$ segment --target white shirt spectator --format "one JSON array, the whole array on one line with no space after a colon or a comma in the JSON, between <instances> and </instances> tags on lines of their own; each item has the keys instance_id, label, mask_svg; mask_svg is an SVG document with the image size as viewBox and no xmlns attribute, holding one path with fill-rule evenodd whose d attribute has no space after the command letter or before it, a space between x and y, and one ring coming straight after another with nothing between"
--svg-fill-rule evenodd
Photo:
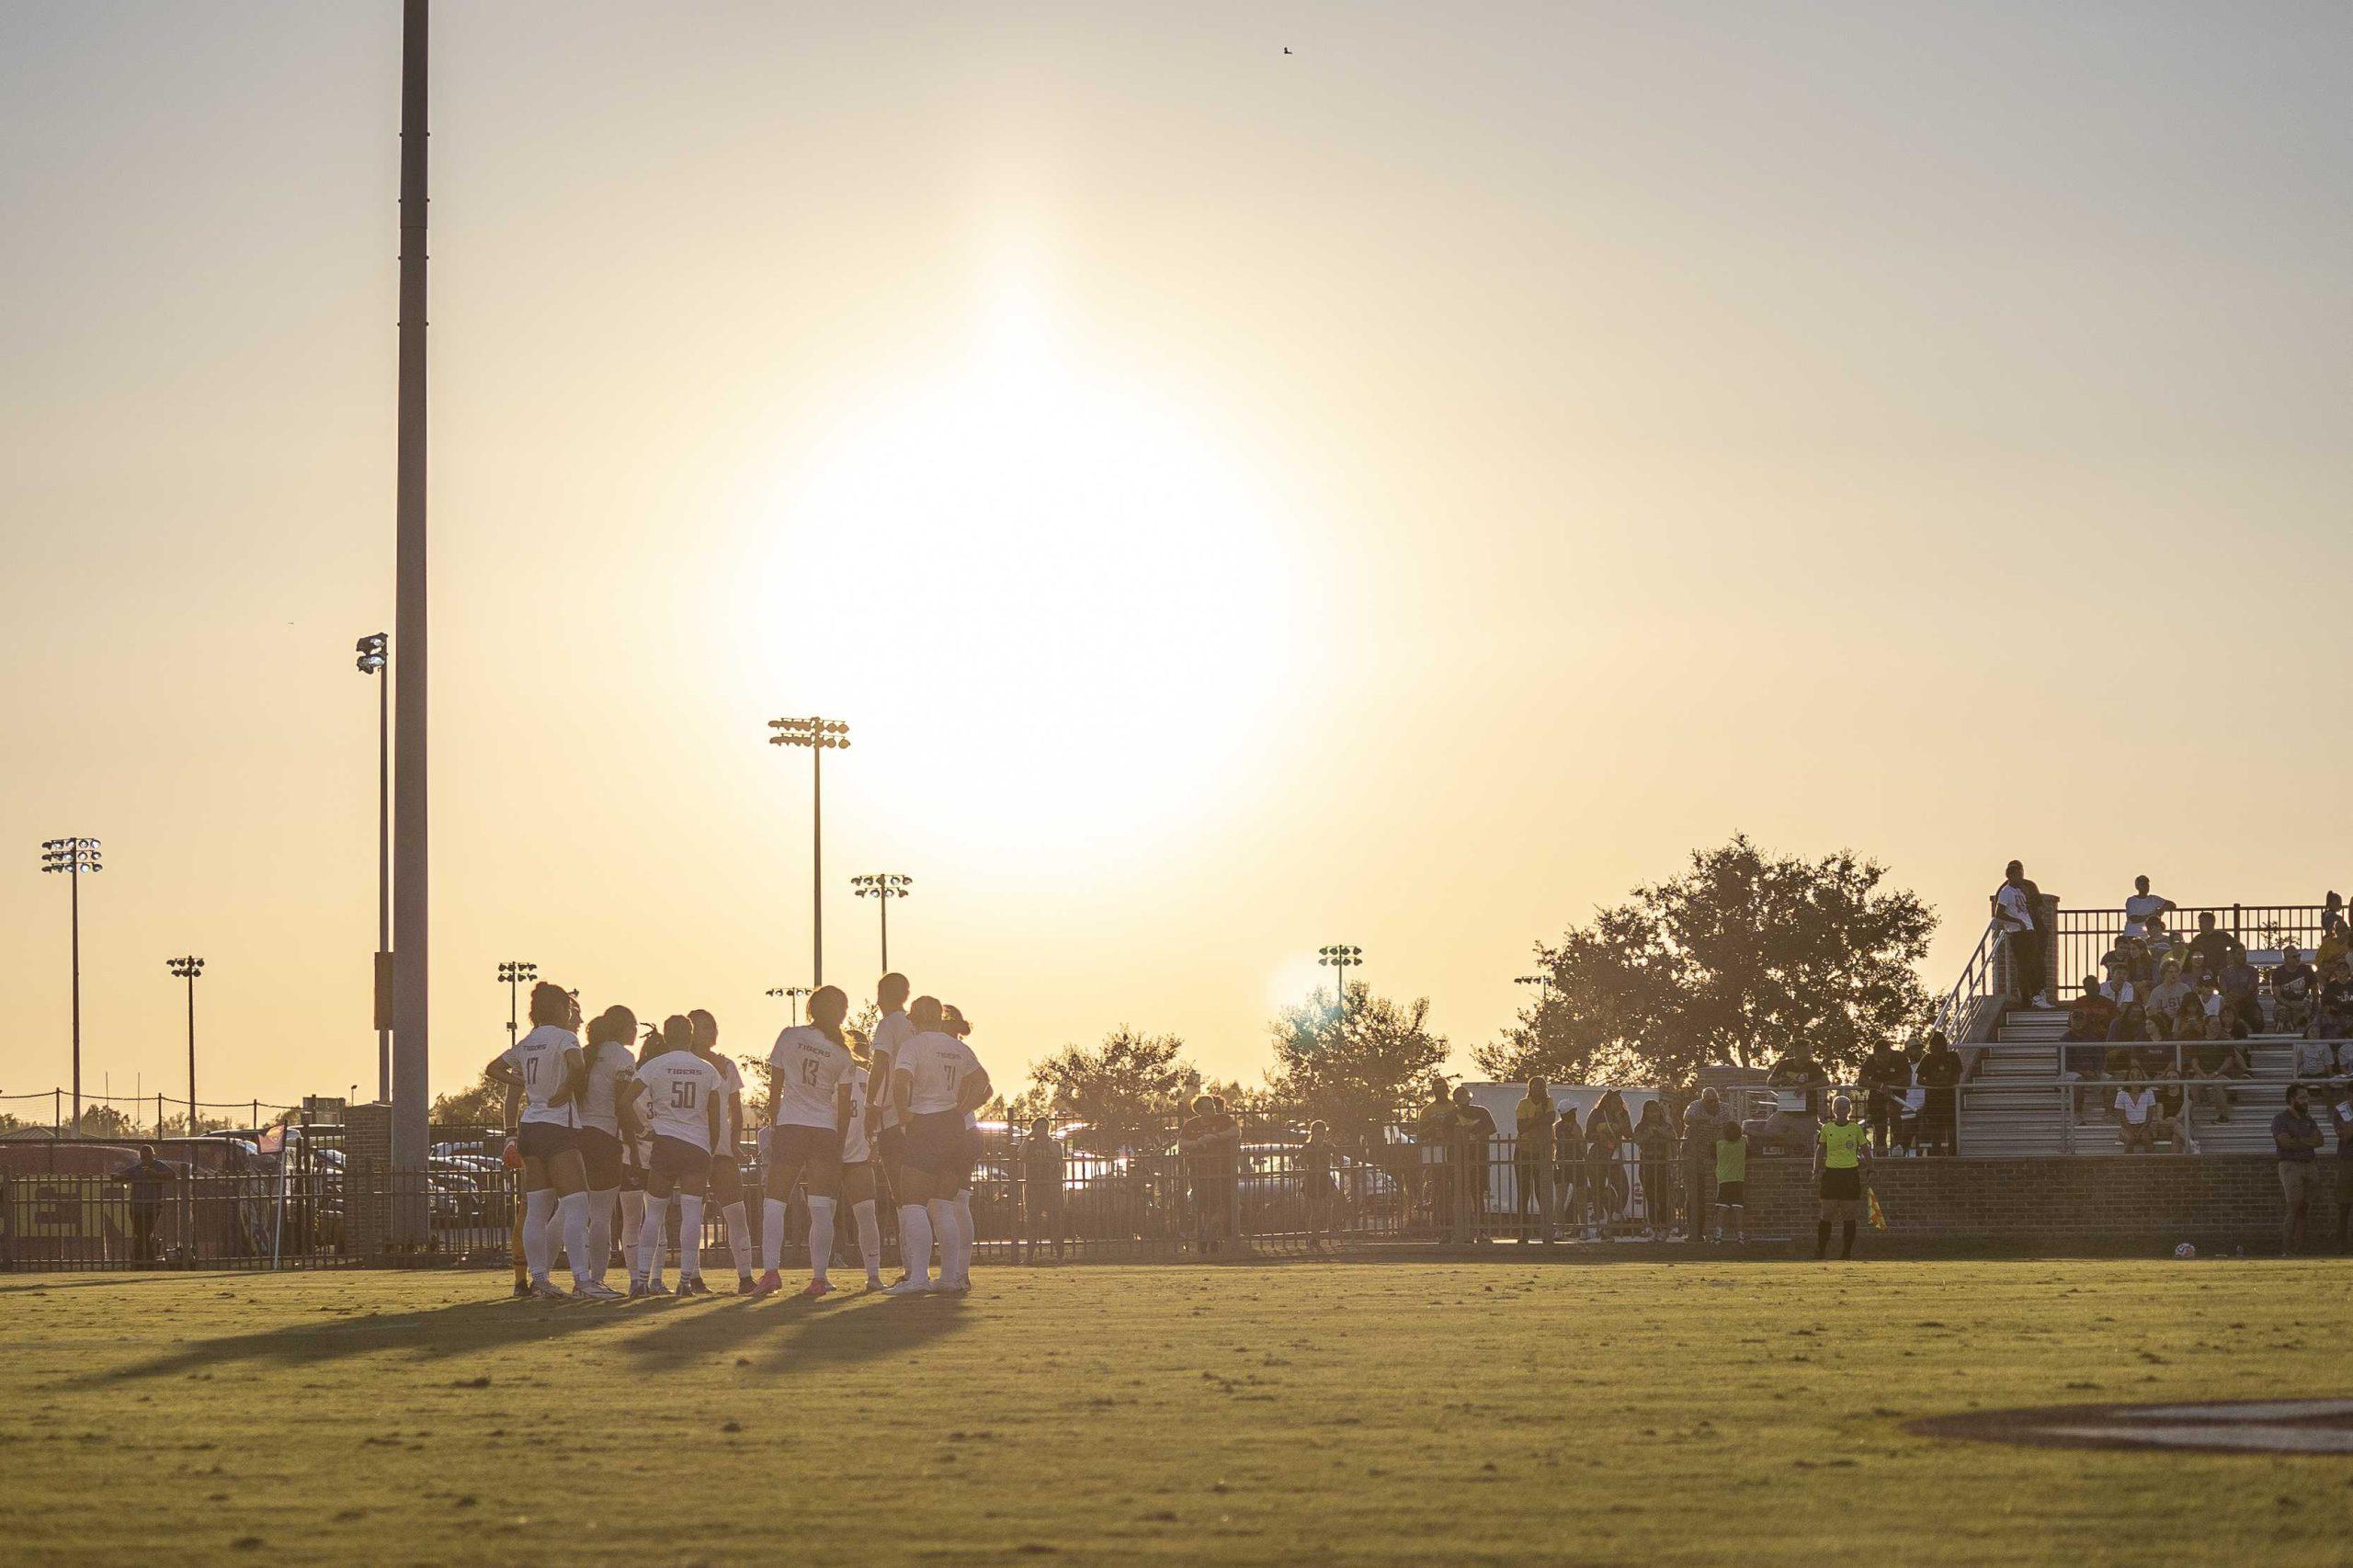
<instances>
[{"instance_id":1,"label":"white shirt spectator","mask_svg":"<svg viewBox=\"0 0 2353 1568\"><path fill-rule=\"evenodd\" d=\"M2023 932L2033 928L2034 917L2028 893L2024 889L2005 881L1995 894L2000 922L2005 932Z\"/></svg>"},{"instance_id":2,"label":"white shirt spectator","mask_svg":"<svg viewBox=\"0 0 2353 1568\"><path fill-rule=\"evenodd\" d=\"M2145 1124L2153 1113L2155 1103L2155 1094L2151 1090L2144 1088L2135 1093L2119 1089L2113 1104L2127 1125L2139 1126Z\"/></svg>"},{"instance_id":3,"label":"white shirt spectator","mask_svg":"<svg viewBox=\"0 0 2353 1568\"><path fill-rule=\"evenodd\" d=\"M2120 1008L2128 1006L2139 998L2136 988L2130 980L2120 976L2113 976L2099 987L2099 994L2114 1003Z\"/></svg>"},{"instance_id":4,"label":"white shirt spectator","mask_svg":"<svg viewBox=\"0 0 2353 1568\"><path fill-rule=\"evenodd\" d=\"M2337 1070L2336 1049L2326 1041L2304 1040L2297 1043L2294 1049L2293 1063L2294 1076L2300 1079L2322 1079L2333 1077Z\"/></svg>"},{"instance_id":5,"label":"white shirt spectator","mask_svg":"<svg viewBox=\"0 0 2353 1568\"><path fill-rule=\"evenodd\" d=\"M2133 937L2144 937L2149 936L2149 919L2174 907L2171 901L2154 894L2136 894L2124 901L2125 923L2122 935Z\"/></svg>"}]
</instances>

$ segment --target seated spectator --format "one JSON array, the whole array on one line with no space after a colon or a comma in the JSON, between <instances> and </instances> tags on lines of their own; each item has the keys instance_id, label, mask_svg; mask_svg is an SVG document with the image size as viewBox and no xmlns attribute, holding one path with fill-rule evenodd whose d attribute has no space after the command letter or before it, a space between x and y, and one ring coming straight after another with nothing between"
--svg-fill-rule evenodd
<instances>
[{"instance_id":1,"label":"seated spectator","mask_svg":"<svg viewBox=\"0 0 2353 1568\"><path fill-rule=\"evenodd\" d=\"M2199 985L2197 1002L2204 1016L2206 1037L2211 1039L2238 1039L2247 1033L2243 1022L2228 1007L2218 982L2204 979Z\"/></svg>"},{"instance_id":2,"label":"seated spectator","mask_svg":"<svg viewBox=\"0 0 2353 1568\"><path fill-rule=\"evenodd\" d=\"M2180 1152L2194 1153L2200 1151L2189 1134L2190 1119L2183 1073L2169 1061L2161 1059L2153 1064L2149 1081L2156 1096L2156 1115L2153 1123L2157 1136L2171 1136Z\"/></svg>"},{"instance_id":3,"label":"seated spectator","mask_svg":"<svg viewBox=\"0 0 2353 1568\"><path fill-rule=\"evenodd\" d=\"M1825 1085L1824 1073L1803 1045L1796 1044L1784 1051L1767 1074L1768 1086L1804 1090L1804 1113L1818 1118L1822 1113L1822 1096Z\"/></svg>"},{"instance_id":4,"label":"seated spectator","mask_svg":"<svg viewBox=\"0 0 2353 1568\"><path fill-rule=\"evenodd\" d=\"M2150 1035L2153 1039L2166 1040L2174 1038L2175 1020L2183 1002L2193 994L2193 988L2181 977L2178 963L2168 960L2159 969L2157 982L2150 990L2145 999Z\"/></svg>"},{"instance_id":5,"label":"seated spectator","mask_svg":"<svg viewBox=\"0 0 2353 1568\"><path fill-rule=\"evenodd\" d=\"M2209 972L2218 977L2233 957L2244 959L2245 950L2243 942L2234 935L2218 928L2212 912L2202 912L2199 917L2199 934L2190 940L2189 952L2194 961L2203 961Z\"/></svg>"},{"instance_id":6,"label":"seated spectator","mask_svg":"<svg viewBox=\"0 0 2353 1568\"><path fill-rule=\"evenodd\" d=\"M2281 962L2268 971L2266 977L2273 1000L2272 1028L2277 1033L2302 1033L2311 1022L2313 1008L2315 971L2304 961L2299 949L2291 946L2285 949Z\"/></svg>"},{"instance_id":7,"label":"seated spectator","mask_svg":"<svg viewBox=\"0 0 2353 1568\"><path fill-rule=\"evenodd\" d=\"M2143 875L2135 878L2135 894L2125 901L2123 935L2128 937L2144 940L2151 935L2152 921L2161 929L2164 916L2177 908L2173 901L2152 893L2150 877Z\"/></svg>"},{"instance_id":8,"label":"seated spectator","mask_svg":"<svg viewBox=\"0 0 2353 1568\"><path fill-rule=\"evenodd\" d=\"M2333 935L2343 935L2347 925L2343 900L2337 892L2332 890L2325 894L2320 927L2324 937Z\"/></svg>"},{"instance_id":9,"label":"seated spectator","mask_svg":"<svg viewBox=\"0 0 2353 1568\"><path fill-rule=\"evenodd\" d=\"M2167 927L2162 916L2153 916L2149 923L2149 933L2143 940L2154 964L2161 965L2168 961L2178 961L2182 944L2177 935Z\"/></svg>"},{"instance_id":10,"label":"seated spectator","mask_svg":"<svg viewBox=\"0 0 2353 1568\"><path fill-rule=\"evenodd\" d=\"M2150 1038L2145 1013L2142 1004L2135 1002L2119 1008L2106 1038L2110 1045L2130 1044L2144 1041Z\"/></svg>"},{"instance_id":11,"label":"seated spectator","mask_svg":"<svg viewBox=\"0 0 2353 1568\"><path fill-rule=\"evenodd\" d=\"M2192 1098L2220 1121L2231 1120L2233 1092L2225 1080L2245 1080L2252 1078L2252 1068L2244 1048L2224 1037L2200 1040L2184 1049L2184 1068L2197 1082Z\"/></svg>"},{"instance_id":12,"label":"seated spectator","mask_svg":"<svg viewBox=\"0 0 2353 1568\"><path fill-rule=\"evenodd\" d=\"M2093 984L2094 977L2086 975L2081 991L2069 1008L2067 1031L2063 1038L2062 1070L2082 1086L2100 1080L2106 1053L2105 1044L2116 1021L2119 1006ZM2079 1119L2086 1109L2086 1088L2077 1088L2075 1113Z\"/></svg>"},{"instance_id":13,"label":"seated spectator","mask_svg":"<svg viewBox=\"0 0 2353 1568\"><path fill-rule=\"evenodd\" d=\"M2135 976L2130 965L2120 960L2118 953L2110 953L2111 961L2107 971L2107 977L2097 988L2099 994L2119 1007L2143 997L2147 984ZM2088 983L2092 978L2086 975L2086 979Z\"/></svg>"},{"instance_id":14,"label":"seated spectator","mask_svg":"<svg viewBox=\"0 0 2353 1568\"><path fill-rule=\"evenodd\" d=\"M2338 1053L2336 1046L2325 1040L2304 1040L2298 1042L2293 1050L2292 1063L2293 1076L2298 1080L2318 1085L2336 1076L2338 1070Z\"/></svg>"},{"instance_id":15,"label":"seated spectator","mask_svg":"<svg viewBox=\"0 0 2353 1568\"><path fill-rule=\"evenodd\" d=\"M2263 1032L2266 1027L2259 998L2260 976L2242 950L2223 965L2219 979L2222 1013L2234 1022L2235 1033L2245 1036Z\"/></svg>"},{"instance_id":16,"label":"seated spectator","mask_svg":"<svg viewBox=\"0 0 2353 1568\"><path fill-rule=\"evenodd\" d=\"M2154 1152L2155 1134L2156 1096L2145 1084L2129 1080L2116 1090L2113 1107L2119 1121L2120 1138L2126 1153Z\"/></svg>"},{"instance_id":17,"label":"seated spectator","mask_svg":"<svg viewBox=\"0 0 2353 1568\"><path fill-rule=\"evenodd\" d=\"M2346 1038L2353 1028L2353 962L2340 957L2333 965L2316 965L2320 974L2316 983L2315 1017L2310 1033L2316 1039Z\"/></svg>"}]
</instances>

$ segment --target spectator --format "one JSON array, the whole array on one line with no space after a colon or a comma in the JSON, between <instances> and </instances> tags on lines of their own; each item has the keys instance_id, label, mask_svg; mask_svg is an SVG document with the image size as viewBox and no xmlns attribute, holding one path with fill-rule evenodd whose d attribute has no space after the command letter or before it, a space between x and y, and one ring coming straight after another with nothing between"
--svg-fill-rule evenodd
<instances>
[{"instance_id":1,"label":"spectator","mask_svg":"<svg viewBox=\"0 0 2353 1568\"><path fill-rule=\"evenodd\" d=\"M1592 1213L1599 1234L1606 1239L1625 1215L1630 1185L1622 1155L1623 1145L1631 1140L1631 1125L1620 1090L1607 1090L1587 1119L1585 1174Z\"/></svg>"},{"instance_id":2,"label":"spectator","mask_svg":"<svg viewBox=\"0 0 2353 1568\"><path fill-rule=\"evenodd\" d=\"M1864 1127L1851 1119L1852 1103L1844 1094L1833 1098L1831 1118L1818 1129L1813 1167L1819 1185L1819 1207L1817 1229L1817 1261L1826 1256L1832 1223L1841 1225L1841 1259L1851 1258L1857 1226L1863 1210L1860 1162L1870 1153Z\"/></svg>"},{"instance_id":3,"label":"spectator","mask_svg":"<svg viewBox=\"0 0 2353 1568\"><path fill-rule=\"evenodd\" d=\"M1694 1240L1704 1240L1710 1233L1711 1197L1715 1183L1713 1176L1713 1146L1726 1114L1718 1091L1710 1086L1684 1111L1681 1148L1683 1156L1684 1186L1688 1206L1688 1234Z\"/></svg>"},{"instance_id":4,"label":"spectator","mask_svg":"<svg viewBox=\"0 0 2353 1568\"><path fill-rule=\"evenodd\" d=\"M2319 973L2316 988L2315 1016L2309 1032L2316 1039L2344 1038L2353 1031L2353 960L2339 957L2333 964L2315 964Z\"/></svg>"},{"instance_id":5,"label":"spectator","mask_svg":"<svg viewBox=\"0 0 2353 1568\"><path fill-rule=\"evenodd\" d=\"M2335 1187L2336 1199L2337 1246L2340 1253L2353 1245L2353 1085L2339 1083L2332 1086L2328 1095L2330 1118L2336 1140L2336 1151Z\"/></svg>"},{"instance_id":6,"label":"spectator","mask_svg":"<svg viewBox=\"0 0 2353 1568\"><path fill-rule=\"evenodd\" d=\"M2260 975L2249 961L2243 947L2225 960L2218 975L2221 1012L2233 1022L2234 1035L2241 1038L2264 1031L2265 1026L2259 997Z\"/></svg>"},{"instance_id":7,"label":"spectator","mask_svg":"<svg viewBox=\"0 0 2353 1568\"><path fill-rule=\"evenodd\" d=\"M1654 1098L1645 1103L1633 1132L1640 1161L1639 1174L1643 1203L1645 1238L1665 1239L1674 1228L1677 1205L1673 1191L1674 1129L1662 1102Z\"/></svg>"},{"instance_id":8,"label":"spectator","mask_svg":"<svg viewBox=\"0 0 2353 1568\"><path fill-rule=\"evenodd\" d=\"M2099 1081L2106 1051L2105 1042L2109 1037L2119 1011L2117 1003L2086 974L2080 993L2069 1007L2068 1027L2063 1040L2062 1064L2063 1073L2081 1085ZM2085 1088L2076 1090L2076 1116L2083 1115Z\"/></svg>"},{"instance_id":9,"label":"spectator","mask_svg":"<svg viewBox=\"0 0 2353 1568\"><path fill-rule=\"evenodd\" d=\"M1713 1136L1712 1149L1715 1182L1715 1202L1718 1217L1715 1239L1721 1244L1726 1221L1733 1227L1736 1240L1745 1243L1745 1175L1746 1145L1744 1131L1737 1120L1727 1118L1722 1122Z\"/></svg>"},{"instance_id":10,"label":"spectator","mask_svg":"<svg viewBox=\"0 0 2353 1568\"><path fill-rule=\"evenodd\" d=\"M2116 1022L2111 1027L2104 1063L2106 1078L2120 1081L2132 1076L2137 1063L2138 1047L2149 1039L2144 1010L2136 1003L2120 1010Z\"/></svg>"},{"instance_id":11,"label":"spectator","mask_svg":"<svg viewBox=\"0 0 2353 1568\"><path fill-rule=\"evenodd\" d=\"M2178 1152L2196 1154L2200 1151L2190 1132L2190 1112L2183 1071L2168 1057L2154 1054L2143 1062L2144 1074L2156 1096L2156 1117L2153 1125L2157 1135L2173 1134Z\"/></svg>"},{"instance_id":12,"label":"spectator","mask_svg":"<svg viewBox=\"0 0 2353 1568\"><path fill-rule=\"evenodd\" d=\"M2156 1096L2146 1085L2129 1077L2115 1093L2114 1108L2119 1118L2120 1141L2125 1153L2154 1153L2156 1114Z\"/></svg>"},{"instance_id":13,"label":"spectator","mask_svg":"<svg viewBox=\"0 0 2353 1568\"><path fill-rule=\"evenodd\" d=\"M2244 960L2245 948L2235 935L2217 927L2215 916L2211 911L2199 914L2199 935L2191 939L2188 949L2193 965L2202 963L2209 974L2218 978L2233 956Z\"/></svg>"},{"instance_id":14,"label":"spectator","mask_svg":"<svg viewBox=\"0 0 2353 1568\"><path fill-rule=\"evenodd\" d=\"M2318 1040L2304 1040L2297 1041L2292 1053L2292 1073L2295 1079L2317 1085L2335 1076L2338 1069L2336 1048L2328 1041Z\"/></svg>"},{"instance_id":15,"label":"spectator","mask_svg":"<svg viewBox=\"0 0 2353 1568\"><path fill-rule=\"evenodd\" d=\"M1823 1069L1802 1042L1792 1044L1784 1051L1768 1073L1767 1085L1772 1087L1802 1090L1804 1115L1818 1118L1821 1113L1821 1098L1824 1086Z\"/></svg>"},{"instance_id":16,"label":"spectator","mask_svg":"<svg viewBox=\"0 0 2353 1568\"><path fill-rule=\"evenodd\" d=\"M2339 893L2332 890L2326 892L2321 920L2321 929L2324 937L2342 933L2347 925L2344 908L2344 902Z\"/></svg>"},{"instance_id":17,"label":"spectator","mask_svg":"<svg viewBox=\"0 0 2353 1568\"><path fill-rule=\"evenodd\" d=\"M1442 1078L1432 1082L1432 1102L1415 1126L1415 1142L1420 1168L1419 1199L1434 1233L1442 1235L1450 1231L1452 1211L1452 1174L1448 1165L1454 1107L1451 1093Z\"/></svg>"},{"instance_id":18,"label":"spectator","mask_svg":"<svg viewBox=\"0 0 2353 1568\"><path fill-rule=\"evenodd\" d=\"M1548 1246L1553 1239L1553 1207L1551 1156L1555 1113L1548 1080L1539 1077L1530 1079L1516 1111L1515 1171L1515 1199L1522 1242L1539 1239ZM1534 1231L1530 1230L1528 1217L1532 1205L1538 1217Z\"/></svg>"},{"instance_id":19,"label":"spectator","mask_svg":"<svg viewBox=\"0 0 2353 1568\"><path fill-rule=\"evenodd\" d=\"M1066 1236L1066 1165L1063 1142L1053 1136L1051 1117L1040 1116L1033 1119L1022 1150L1023 1202L1022 1214L1031 1266L1039 1262L1042 1239L1051 1235L1053 1256L1058 1262L1063 1257Z\"/></svg>"},{"instance_id":20,"label":"spectator","mask_svg":"<svg viewBox=\"0 0 2353 1568\"><path fill-rule=\"evenodd\" d=\"M2159 969L2157 981L2147 993L2145 1014L2151 1039L2170 1040L2176 1038L2175 1026L2182 1004L2193 995L2193 987L2183 978L2177 962L2168 960Z\"/></svg>"},{"instance_id":21,"label":"spectator","mask_svg":"<svg viewBox=\"0 0 2353 1568\"><path fill-rule=\"evenodd\" d=\"M2168 961L2177 961L2177 950L2181 945L2179 938L2167 926L2163 915L2153 915L2149 921L2149 931L2142 942L2153 967Z\"/></svg>"},{"instance_id":22,"label":"spectator","mask_svg":"<svg viewBox=\"0 0 2353 1568\"><path fill-rule=\"evenodd\" d=\"M1180 1127L1179 1147L1193 1201L1197 1248L1200 1256L1215 1255L1234 1239L1235 1164L1242 1138L1241 1129L1217 1096L1202 1094L1191 1102L1191 1115Z\"/></svg>"},{"instance_id":23,"label":"spectator","mask_svg":"<svg viewBox=\"0 0 2353 1568\"><path fill-rule=\"evenodd\" d=\"M155 1234L165 1191L177 1176L173 1167L156 1158L153 1144L142 1143L138 1146L138 1158L117 1172L114 1180L127 1187L135 1259L142 1262L156 1262Z\"/></svg>"},{"instance_id":24,"label":"spectator","mask_svg":"<svg viewBox=\"0 0 2353 1568\"><path fill-rule=\"evenodd\" d=\"M2272 1125L2280 1183L2285 1201L2282 1238L2283 1256L2293 1256L2305 1242L2316 1151L2323 1145L2323 1136L2309 1113L2309 1094L2302 1083L2289 1086L2286 1108L2275 1117Z\"/></svg>"},{"instance_id":25,"label":"spectator","mask_svg":"<svg viewBox=\"0 0 2353 1568\"><path fill-rule=\"evenodd\" d=\"M2004 881L1990 898L1994 924L2002 933L2008 960L2013 1000L2018 1005L2047 1009L2051 1006L2044 951L2046 938L2040 891L2024 876L2021 861L2008 862Z\"/></svg>"},{"instance_id":26,"label":"spectator","mask_svg":"<svg viewBox=\"0 0 2353 1568\"><path fill-rule=\"evenodd\" d=\"M2156 929L2162 929L2164 916L2175 911L2177 907L2173 901L2152 893L2150 877L2142 875L2135 878L2135 893L2125 901L2123 936L2145 941L2152 934L2151 920L2156 921Z\"/></svg>"},{"instance_id":27,"label":"spectator","mask_svg":"<svg viewBox=\"0 0 2353 1568\"><path fill-rule=\"evenodd\" d=\"M1449 1164L1457 1176L1453 1223L1453 1239L1484 1244L1486 1241L1485 1217L1493 1148L1498 1131L1491 1114L1475 1103L1467 1083L1455 1087L1449 1142Z\"/></svg>"},{"instance_id":28,"label":"spectator","mask_svg":"<svg viewBox=\"0 0 2353 1568\"><path fill-rule=\"evenodd\" d=\"M2266 978L2273 999L2273 1031L2290 1034L2302 1033L2311 1023L2313 1013L2315 970L2304 960L2299 949L2291 945L2285 949L2280 963L2269 970Z\"/></svg>"},{"instance_id":29,"label":"spectator","mask_svg":"<svg viewBox=\"0 0 2353 1568\"><path fill-rule=\"evenodd\" d=\"M1910 1060L1889 1040L1884 1039L1866 1057L1858 1073L1858 1085L1865 1091L1866 1122L1877 1153L1886 1156L1893 1146L1895 1130L1901 1123L1904 1096L1912 1085L1913 1074Z\"/></svg>"},{"instance_id":30,"label":"spectator","mask_svg":"<svg viewBox=\"0 0 2353 1568\"><path fill-rule=\"evenodd\" d=\"M2217 1121L2228 1122L2232 1113L2232 1093L2228 1082L2252 1078L2252 1068L2244 1048L2221 1035L2186 1037L2188 1043L2180 1048L2187 1069L2199 1080L2193 1097L2211 1113Z\"/></svg>"},{"instance_id":31,"label":"spectator","mask_svg":"<svg viewBox=\"0 0 2353 1568\"><path fill-rule=\"evenodd\" d=\"M1587 1185L1585 1179L1586 1144L1575 1105L1563 1105L1554 1131L1555 1182L1563 1226L1579 1238L1586 1235Z\"/></svg>"},{"instance_id":32,"label":"spectator","mask_svg":"<svg viewBox=\"0 0 2353 1568\"><path fill-rule=\"evenodd\" d=\"M1298 1151L1297 1161L1302 1185L1310 1248L1323 1249L1325 1237L1333 1228L1333 1212L1336 1198L1335 1155L1327 1123L1320 1119L1311 1121L1305 1140Z\"/></svg>"},{"instance_id":33,"label":"spectator","mask_svg":"<svg viewBox=\"0 0 2353 1568\"><path fill-rule=\"evenodd\" d=\"M1924 1091L1921 1136L1930 1153L1957 1154L1957 1087L1961 1079L1961 1062L1940 1029L1931 1029L1927 1040L1927 1048L1917 1069L1918 1081Z\"/></svg>"}]
</instances>

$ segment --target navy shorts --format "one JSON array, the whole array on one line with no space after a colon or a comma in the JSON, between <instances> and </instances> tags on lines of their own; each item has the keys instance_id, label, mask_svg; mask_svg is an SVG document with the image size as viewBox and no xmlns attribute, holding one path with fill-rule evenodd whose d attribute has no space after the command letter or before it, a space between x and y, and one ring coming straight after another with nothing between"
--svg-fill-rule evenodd
<instances>
[{"instance_id":1,"label":"navy shorts","mask_svg":"<svg viewBox=\"0 0 2353 1568\"><path fill-rule=\"evenodd\" d=\"M711 1154L687 1141L667 1135L656 1135L653 1141L652 1172L667 1178L674 1189L699 1194L707 1183L711 1162Z\"/></svg>"},{"instance_id":2,"label":"navy shorts","mask_svg":"<svg viewBox=\"0 0 2353 1568\"><path fill-rule=\"evenodd\" d=\"M905 1164L938 1179L950 1180L960 1188L970 1184L971 1172L977 1160L977 1138L958 1111L918 1114L906 1131Z\"/></svg>"},{"instance_id":3,"label":"navy shorts","mask_svg":"<svg viewBox=\"0 0 2353 1568\"><path fill-rule=\"evenodd\" d=\"M623 1174L623 1148L619 1136L593 1128L582 1128L575 1132L576 1146L585 1165L587 1189L599 1192L611 1190L621 1185Z\"/></svg>"},{"instance_id":4,"label":"navy shorts","mask_svg":"<svg viewBox=\"0 0 2353 1568\"><path fill-rule=\"evenodd\" d=\"M519 1124L517 1138L519 1153L527 1160L549 1161L562 1154L574 1152L577 1148L575 1130L567 1125L539 1121L526 1121Z\"/></svg>"}]
</instances>

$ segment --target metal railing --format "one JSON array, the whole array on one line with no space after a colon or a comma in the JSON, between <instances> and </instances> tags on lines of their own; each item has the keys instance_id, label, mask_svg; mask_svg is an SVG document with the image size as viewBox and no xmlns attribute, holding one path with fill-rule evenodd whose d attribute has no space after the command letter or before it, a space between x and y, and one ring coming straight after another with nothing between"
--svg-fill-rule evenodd
<instances>
[{"instance_id":1,"label":"metal railing","mask_svg":"<svg viewBox=\"0 0 2353 1568\"><path fill-rule=\"evenodd\" d=\"M2002 938L2000 929L1990 921L1962 969L1960 978L1938 1006L1934 1024L1955 1048L1989 1039L1998 1026L2004 997L2005 976L2001 967Z\"/></svg>"},{"instance_id":2,"label":"metal railing","mask_svg":"<svg viewBox=\"0 0 2353 1568\"><path fill-rule=\"evenodd\" d=\"M2213 915L2218 928L2234 936L2250 950L2276 949L2290 944L2308 952L2319 944L2324 906L2317 904L2236 904L2178 907L2165 918L2174 954L2183 953L2198 933L2200 915ZM2102 975L2102 961L2122 933L2126 916L2121 908L2059 909L2052 933L2052 975L2054 999L2081 994L2084 975Z\"/></svg>"}]
</instances>

